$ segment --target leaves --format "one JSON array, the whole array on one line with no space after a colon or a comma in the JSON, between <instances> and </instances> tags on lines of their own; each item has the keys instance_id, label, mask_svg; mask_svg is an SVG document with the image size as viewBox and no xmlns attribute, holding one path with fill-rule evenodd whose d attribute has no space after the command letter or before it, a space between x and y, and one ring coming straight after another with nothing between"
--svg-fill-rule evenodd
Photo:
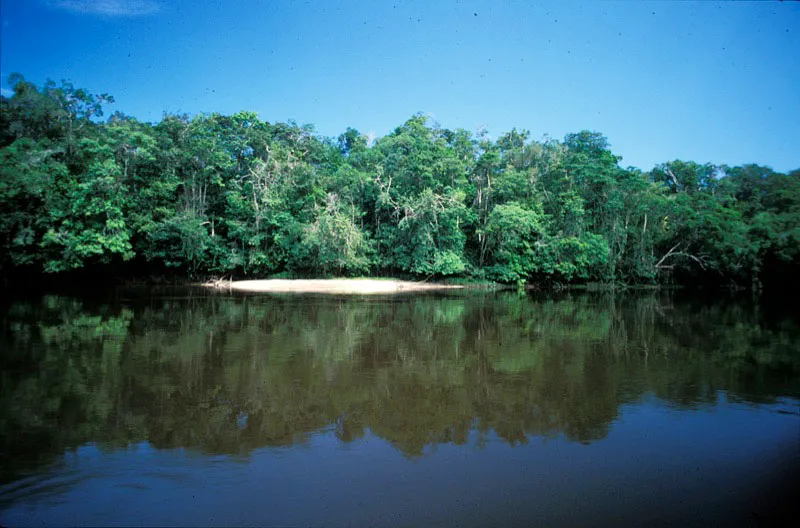
<instances>
[{"instance_id":1,"label":"leaves","mask_svg":"<svg viewBox=\"0 0 800 528\"><path fill-rule=\"evenodd\" d=\"M190 116L167 115L157 124L141 123L116 111L105 124L97 120L112 98L50 81L40 88L12 74L13 96L0 98L0 265L5 269L24 267L57 272L139 258L143 270L171 271L186 276L213 274L261 276L272 274L407 274L421 277L465 275L512 283L588 281L642 283L675 281L758 286L770 277L797 277L800 256L800 173L781 174L757 165L730 167L676 160L658 165L650 173L622 167L605 136L588 130L568 135L562 140L531 141L529 132L513 130L492 141L487 134L446 129L417 113L387 136L375 140L351 128L335 139L316 136L311 125L263 122L252 112Z\"/></svg>"}]
</instances>

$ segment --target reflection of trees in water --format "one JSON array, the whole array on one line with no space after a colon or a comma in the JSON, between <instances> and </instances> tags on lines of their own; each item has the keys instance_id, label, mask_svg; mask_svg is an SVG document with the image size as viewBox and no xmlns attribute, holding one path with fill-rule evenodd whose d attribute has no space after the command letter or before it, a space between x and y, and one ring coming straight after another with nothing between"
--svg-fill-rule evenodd
<instances>
[{"instance_id":1,"label":"reflection of trees in water","mask_svg":"<svg viewBox=\"0 0 800 528\"><path fill-rule=\"evenodd\" d=\"M477 428L480 443L490 430L511 443L524 443L532 435L559 435L584 443L605 437L622 403L633 401L648 391L675 405L690 407L713 403L720 389L744 401L768 401L775 396L800 394L799 330L791 318L765 318L756 308L739 303L695 304L674 301L668 296L565 296L543 299L493 294L461 297L415 297L361 300L321 298L192 296L133 302L128 306L86 306L71 298L47 296L38 303L11 304L2 323L2 393L0 403L4 467L12 469L40 463L40 459L90 441L110 447L147 439L157 447L188 447L210 452L247 452L253 448L302 442L309 433L331 426L343 442L358 438L370 430L410 456L443 442L467 443L470 429Z\"/></svg>"}]
</instances>

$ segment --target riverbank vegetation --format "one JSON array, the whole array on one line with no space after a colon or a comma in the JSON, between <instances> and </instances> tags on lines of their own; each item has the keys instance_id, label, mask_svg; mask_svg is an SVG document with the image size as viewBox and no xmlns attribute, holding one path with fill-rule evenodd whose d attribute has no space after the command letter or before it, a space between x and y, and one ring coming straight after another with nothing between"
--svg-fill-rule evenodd
<instances>
[{"instance_id":1,"label":"riverbank vegetation","mask_svg":"<svg viewBox=\"0 0 800 528\"><path fill-rule=\"evenodd\" d=\"M603 135L583 130L560 139L533 140L527 131L512 130L493 140L483 133L447 129L418 113L386 136L375 139L350 128L337 138L320 137L310 125L265 122L249 111L228 115L165 115L159 123L144 123L118 112L103 118L113 98L51 81L40 87L12 74L13 95L0 97L0 270L6 277L17 275L61 274L78 270L132 277L145 276L262 278L269 276L392 276L418 279L456 277L512 283L566 284L591 282L641 284L683 283L749 287L796 284L800 263L800 169L784 175L759 165L729 166L678 160L661 163L648 172L624 166Z\"/></svg>"}]
</instances>

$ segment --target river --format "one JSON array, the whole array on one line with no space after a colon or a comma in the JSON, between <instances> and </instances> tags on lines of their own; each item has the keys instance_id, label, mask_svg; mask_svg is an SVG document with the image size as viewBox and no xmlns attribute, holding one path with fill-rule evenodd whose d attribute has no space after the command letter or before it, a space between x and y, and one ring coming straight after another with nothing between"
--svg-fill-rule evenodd
<instances>
[{"instance_id":1,"label":"river","mask_svg":"<svg viewBox=\"0 0 800 528\"><path fill-rule=\"evenodd\" d=\"M685 292L563 293L463 292L372 297L217 293L199 289L130 288L89 295L32 295L0 301L2 384L0 391L0 524L5 526L124 525L199 526L758 526L796 514L800 435L800 318L759 298L721 294L703 297Z\"/></svg>"}]
</instances>

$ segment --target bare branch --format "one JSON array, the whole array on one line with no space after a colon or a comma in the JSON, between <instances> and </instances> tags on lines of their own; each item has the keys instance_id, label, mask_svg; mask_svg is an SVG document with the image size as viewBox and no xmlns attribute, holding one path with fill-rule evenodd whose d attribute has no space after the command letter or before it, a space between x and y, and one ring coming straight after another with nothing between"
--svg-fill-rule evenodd
<instances>
[{"instance_id":1,"label":"bare branch","mask_svg":"<svg viewBox=\"0 0 800 528\"><path fill-rule=\"evenodd\" d=\"M676 190L680 187L679 183L675 175L669 167L665 167L665 171L668 176L670 176L675 186Z\"/></svg>"},{"instance_id":2,"label":"bare branch","mask_svg":"<svg viewBox=\"0 0 800 528\"><path fill-rule=\"evenodd\" d=\"M681 243L679 243L674 246L656 263L655 267L658 269L674 269L674 265L668 265L664 264L665 260L671 257L683 257L688 258L694 261L704 270L706 269L705 263L701 257L679 250Z\"/></svg>"},{"instance_id":3,"label":"bare branch","mask_svg":"<svg viewBox=\"0 0 800 528\"><path fill-rule=\"evenodd\" d=\"M668 258L673 255L680 245L680 243L678 243L669 250L656 264L656 268L661 268L664 261Z\"/></svg>"}]
</instances>

